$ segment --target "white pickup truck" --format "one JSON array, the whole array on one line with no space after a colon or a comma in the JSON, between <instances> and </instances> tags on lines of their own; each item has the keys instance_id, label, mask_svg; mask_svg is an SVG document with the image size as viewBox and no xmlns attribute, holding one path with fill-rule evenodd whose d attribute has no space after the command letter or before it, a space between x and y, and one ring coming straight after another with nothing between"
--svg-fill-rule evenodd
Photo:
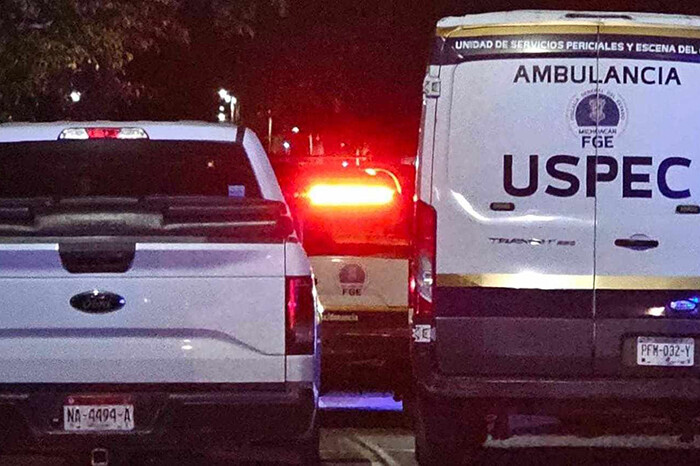
<instances>
[{"instance_id":1,"label":"white pickup truck","mask_svg":"<svg viewBox=\"0 0 700 466\"><path fill-rule=\"evenodd\" d=\"M113 458L143 450L204 452L281 444L307 464L318 461L316 330L317 308L309 261L296 238L279 186L258 137L246 128L201 123L105 122L0 125L0 412L4 429L3 452L36 451L83 456L85 463L108 465Z\"/></svg>"}]
</instances>

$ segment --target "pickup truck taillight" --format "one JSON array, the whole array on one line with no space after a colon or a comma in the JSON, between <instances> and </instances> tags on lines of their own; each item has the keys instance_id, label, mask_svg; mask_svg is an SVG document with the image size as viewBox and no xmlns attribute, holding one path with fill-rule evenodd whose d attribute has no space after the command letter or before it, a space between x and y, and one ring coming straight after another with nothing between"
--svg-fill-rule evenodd
<instances>
[{"instance_id":1,"label":"pickup truck taillight","mask_svg":"<svg viewBox=\"0 0 700 466\"><path fill-rule=\"evenodd\" d=\"M413 324L432 324L434 317L435 281L436 259L436 239L437 217L435 209L424 201L417 201L415 213L414 242L414 252L412 260L412 268L411 287L413 292L412 301L414 308Z\"/></svg>"},{"instance_id":2,"label":"pickup truck taillight","mask_svg":"<svg viewBox=\"0 0 700 466\"><path fill-rule=\"evenodd\" d=\"M286 278L286 355L309 355L314 353L315 325L315 309L312 276L292 276Z\"/></svg>"}]
</instances>

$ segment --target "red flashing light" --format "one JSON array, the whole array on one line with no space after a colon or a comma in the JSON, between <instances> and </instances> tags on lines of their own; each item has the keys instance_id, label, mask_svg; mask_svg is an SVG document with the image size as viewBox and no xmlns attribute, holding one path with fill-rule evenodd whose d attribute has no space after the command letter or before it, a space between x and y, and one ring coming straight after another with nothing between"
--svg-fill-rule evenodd
<instances>
[{"instance_id":1,"label":"red flashing light","mask_svg":"<svg viewBox=\"0 0 700 466\"><path fill-rule=\"evenodd\" d=\"M120 128L88 128L86 129L89 139L118 139L120 132Z\"/></svg>"},{"instance_id":2,"label":"red flashing light","mask_svg":"<svg viewBox=\"0 0 700 466\"><path fill-rule=\"evenodd\" d=\"M306 192L312 206L380 206L392 203L396 191L386 186L376 185L371 185L356 183L342 183L338 184L315 184Z\"/></svg>"}]
</instances>

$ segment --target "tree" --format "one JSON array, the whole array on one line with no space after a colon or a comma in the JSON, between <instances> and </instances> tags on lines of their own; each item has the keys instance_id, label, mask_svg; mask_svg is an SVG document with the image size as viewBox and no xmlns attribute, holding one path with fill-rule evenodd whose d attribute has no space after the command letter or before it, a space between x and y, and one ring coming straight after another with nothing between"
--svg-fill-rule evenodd
<instances>
[{"instance_id":1,"label":"tree","mask_svg":"<svg viewBox=\"0 0 700 466\"><path fill-rule=\"evenodd\" d=\"M216 32L218 40L228 40L237 35L253 34L255 14L261 1L273 6L281 14L285 13L286 0L3 0L0 18L0 120L29 120L54 119L70 116L74 108L67 96L78 86L95 97L82 105L89 111L89 105L101 107L92 111L106 117L149 91L149 82L135 82L129 74L129 64L136 58L172 47L189 48L193 34L188 18L199 11L215 12L206 28Z\"/></svg>"}]
</instances>

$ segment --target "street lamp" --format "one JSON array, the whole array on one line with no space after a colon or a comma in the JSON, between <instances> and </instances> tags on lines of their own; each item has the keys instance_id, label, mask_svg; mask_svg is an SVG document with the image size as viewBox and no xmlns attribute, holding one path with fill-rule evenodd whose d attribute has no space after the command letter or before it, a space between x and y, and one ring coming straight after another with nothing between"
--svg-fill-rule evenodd
<instances>
[{"instance_id":1,"label":"street lamp","mask_svg":"<svg viewBox=\"0 0 700 466\"><path fill-rule=\"evenodd\" d=\"M219 97L227 103L228 103L231 101L231 97L228 91L227 90L222 88L218 92Z\"/></svg>"},{"instance_id":2,"label":"street lamp","mask_svg":"<svg viewBox=\"0 0 700 466\"><path fill-rule=\"evenodd\" d=\"M229 114L228 118L231 123L234 123L236 119L236 114L237 98L233 95L227 90L223 88L218 90L218 95L223 102L229 107ZM223 105L219 105L219 113L218 117L220 122L226 121L225 109ZM224 116L223 121L221 118L222 113Z\"/></svg>"},{"instance_id":3,"label":"street lamp","mask_svg":"<svg viewBox=\"0 0 700 466\"><path fill-rule=\"evenodd\" d=\"M69 97L73 103L78 103L81 99L81 92L74 90L70 93Z\"/></svg>"}]
</instances>

